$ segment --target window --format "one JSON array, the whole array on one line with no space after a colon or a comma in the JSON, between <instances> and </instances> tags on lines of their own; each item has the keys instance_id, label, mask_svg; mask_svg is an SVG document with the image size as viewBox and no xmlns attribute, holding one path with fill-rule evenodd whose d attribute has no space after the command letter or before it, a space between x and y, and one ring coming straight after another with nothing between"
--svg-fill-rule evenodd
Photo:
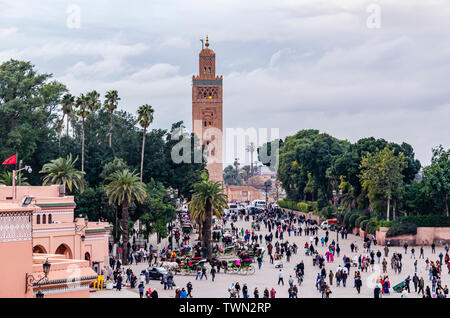
<instances>
[{"instance_id":1,"label":"window","mask_svg":"<svg viewBox=\"0 0 450 318\"><path fill-rule=\"evenodd\" d=\"M207 125L207 122L205 120L204 122L204 127L208 126Z\"/></svg>"},{"instance_id":2,"label":"window","mask_svg":"<svg viewBox=\"0 0 450 318\"><path fill-rule=\"evenodd\" d=\"M44 213L42 219L42 224L46 224L46 216Z\"/></svg>"},{"instance_id":3,"label":"window","mask_svg":"<svg viewBox=\"0 0 450 318\"><path fill-rule=\"evenodd\" d=\"M40 215L37 215L36 218L36 224L40 224Z\"/></svg>"},{"instance_id":4,"label":"window","mask_svg":"<svg viewBox=\"0 0 450 318\"><path fill-rule=\"evenodd\" d=\"M211 67L208 68L208 73L211 73Z\"/></svg>"},{"instance_id":5,"label":"window","mask_svg":"<svg viewBox=\"0 0 450 318\"><path fill-rule=\"evenodd\" d=\"M204 67L204 74L206 74L206 67Z\"/></svg>"},{"instance_id":6,"label":"window","mask_svg":"<svg viewBox=\"0 0 450 318\"><path fill-rule=\"evenodd\" d=\"M52 224L52 216L50 213L48 216L48 223L51 224Z\"/></svg>"}]
</instances>

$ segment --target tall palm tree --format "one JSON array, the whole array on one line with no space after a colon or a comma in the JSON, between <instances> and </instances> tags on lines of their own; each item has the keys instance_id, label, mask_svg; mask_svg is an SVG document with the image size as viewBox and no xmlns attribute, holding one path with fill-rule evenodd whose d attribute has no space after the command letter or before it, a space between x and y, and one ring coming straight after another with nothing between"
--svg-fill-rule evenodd
<instances>
[{"instance_id":1,"label":"tall palm tree","mask_svg":"<svg viewBox=\"0 0 450 318\"><path fill-rule=\"evenodd\" d=\"M253 163L253 154L256 149L256 147L254 143L253 142L249 142L251 143L246 147L246 151L249 152L250 152L251 158L251 167L250 172L251 170L251 176L255 175L254 174Z\"/></svg>"},{"instance_id":2,"label":"tall palm tree","mask_svg":"<svg viewBox=\"0 0 450 318\"><path fill-rule=\"evenodd\" d=\"M81 94L77 99L76 101L76 105L78 109L77 111L77 115L82 118L82 140L81 169L84 173L84 162L85 134L85 120L89 114L88 104L88 100L84 94Z\"/></svg>"},{"instance_id":3,"label":"tall palm tree","mask_svg":"<svg viewBox=\"0 0 450 318\"><path fill-rule=\"evenodd\" d=\"M13 175L12 172L6 171L0 175L0 185L12 186ZM21 174L20 173L16 175L16 184L18 184L26 186L31 185L27 182L27 178Z\"/></svg>"},{"instance_id":4,"label":"tall palm tree","mask_svg":"<svg viewBox=\"0 0 450 318\"><path fill-rule=\"evenodd\" d=\"M91 114L95 114L100 108L101 107L101 103L99 99L100 98L100 94L96 91L94 90L92 91L87 93L86 95L87 101L87 105L91 113Z\"/></svg>"},{"instance_id":5,"label":"tall palm tree","mask_svg":"<svg viewBox=\"0 0 450 318\"><path fill-rule=\"evenodd\" d=\"M63 116L62 116L58 129L58 136L59 148L61 142L62 130L64 119L67 115L67 135L68 133L69 115L68 115L71 111L74 100L74 97L70 94L65 94L62 99L61 102Z\"/></svg>"},{"instance_id":6,"label":"tall palm tree","mask_svg":"<svg viewBox=\"0 0 450 318\"><path fill-rule=\"evenodd\" d=\"M75 168L75 164L78 160L78 156L74 161L71 154L69 154L66 159L61 157L51 161L50 163L44 164L40 173L45 174L43 178L43 185L57 184L62 185L66 188L68 188L72 193L72 189L75 188L81 191L84 191L84 177L85 173Z\"/></svg>"},{"instance_id":7,"label":"tall palm tree","mask_svg":"<svg viewBox=\"0 0 450 318\"><path fill-rule=\"evenodd\" d=\"M112 143L112 124L113 114L114 110L118 108L118 102L120 99L118 96L118 91L116 90L110 90L112 91L108 91L105 95L104 108L108 110L110 113L110 120L109 141L109 146L111 149Z\"/></svg>"},{"instance_id":8,"label":"tall palm tree","mask_svg":"<svg viewBox=\"0 0 450 318\"><path fill-rule=\"evenodd\" d=\"M122 207L122 233L123 237L122 248L122 263L126 265L127 263L127 257L128 253L127 248L129 238L128 227L128 210L131 203L135 201L143 203L147 195L145 184L139 181L138 175L134 172L130 172L127 168L123 170L114 172L106 180L111 182L105 186L105 190L109 200L109 204L114 203Z\"/></svg>"},{"instance_id":9,"label":"tall palm tree","mask_svg":"<svg viewBox=\"0 0 450 318\"><path fill-rule=\"evenodd\" d=\"M224 209L228 208L227 201L227 197L223 192L222 183L210 181L205 171L202 175L202 181L198 183L194 184L194 192L191 200L189 203L189 207L191 212L190 215L193 220L199 219L203 221L204 234L202 238L203 244L206 248L207 253L207 257L211 257L211 230L212 216L215 215L221 217Z\"/></svg>"},{"instance_id":10,"label":"tall palm tree","mask_svg":"<svg viewBox=\"0 0 450 318\"><path fill-rule=\"evenodd\" d=\"M140 106L138 110L138 115L137 122L143 129L143 135L142 148L141 159L140 178L141 183L143 179L143 167L144 157L145 141L146 133L147 129L152 122L153 122L154 116L154 110L152 106L147 104Z\"/></svg>"}]
</instances>

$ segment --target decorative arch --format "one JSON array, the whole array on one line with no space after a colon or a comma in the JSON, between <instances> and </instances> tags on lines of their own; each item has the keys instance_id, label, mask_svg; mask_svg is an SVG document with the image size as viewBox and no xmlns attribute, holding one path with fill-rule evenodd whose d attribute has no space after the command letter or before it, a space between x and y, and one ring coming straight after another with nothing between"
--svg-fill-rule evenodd
<instances>
[{"instance_id":1,"label":"decorative arch","mask_svg":"<svg viewBox=\"0 0 450 318\"><path fill-rule=\"evenodd\" d=\"M47 252L45 248L41 245L37 245L33 247L33 253L47 254Z\"/></svg>"},{"instance_id":2,"label":"decorative arch","mask_svg":"<svg viewBox=\"0 0 450 318\"><path fill-rule=\"evenodd\" d=\"M55 251L55 254L62 254L67 259L72 259L72 252L70 248L70 247L65 244L61 244Z\"/></svg>"}]
</instances>

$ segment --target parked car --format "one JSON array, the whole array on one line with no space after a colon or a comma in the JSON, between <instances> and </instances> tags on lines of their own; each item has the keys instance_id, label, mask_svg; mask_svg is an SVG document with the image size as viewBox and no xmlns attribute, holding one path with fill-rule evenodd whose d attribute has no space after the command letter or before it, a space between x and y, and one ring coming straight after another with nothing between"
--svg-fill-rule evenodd
<instances>
[{"instance_id":1,"label":"parked car","mask_svg":"<svg viewBox=\"0 0 450 318\"><path fill-rule=\"evenodd\" d=\"M168 271L165 269L161 267L150 267L146 270L148 270L150 279L159 280L161 280L164 274L168 274Z\"/></svg>"}]
</instances>

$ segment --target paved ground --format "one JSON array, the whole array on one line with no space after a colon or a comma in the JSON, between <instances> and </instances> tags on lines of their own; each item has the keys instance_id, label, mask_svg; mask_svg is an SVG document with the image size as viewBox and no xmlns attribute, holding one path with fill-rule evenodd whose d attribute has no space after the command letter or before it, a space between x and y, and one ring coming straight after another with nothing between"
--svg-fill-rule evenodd
<instances>
[{"instance_id":1,"label":"paved ground","mask_svg":"<svg viewBox=\"0 0 450 318\"><path fill-rule=\"evenodd\" d=\"M312 258L304 254L303 246L309 238L304 236L289 237L286 232L285 237L291 244L295 242L299 248L297 255L292 255L290 263L284 262L283 274L285 285L277 285L278 277L278 271L265 255L262 269L258 270L255 263L256 273L252 275L226 274L220 272L213 283L208 270L208 280L195 280L195 276L176 275L174 279L177 287L185 287L190 280L193 285L193 298L229 298L228 288L232 283L239 282L242 287L245 282L249 289L249 293L252 298L254 288L258 287L261 298L265 287L270 290L273 286L277 292L276 297L288 297L288 285L289 275L295 276L293 268L302 259L305 264L305 278L303 283L299 288L298 298L316 298L322 296L315 287L315 279L320 270L312 265ZM375 272L362 272L363 285L359 296L353 285L353 274L356 267L352 267L346 287L336 287L334 283L331 287L332 293L329 297L336 298L365 297L373 298L373 283L377 276L382 273L381 264L375 267ZM404 249L400 247L390 247L388 262L388 273L392 287L402 281L409 275L414 276L414 268L410 253L403 255L403 269L401 274L397 274L390 268L390 257L394 251L404 253ZM341 257L333 263L326 263L327 274L330 269L335 273L338 265L343 265L342 258L344 254L353 258L356 253L350 253L350 242L355 242L359 249L358 254L367 255L369 253L361 253L363 242L359 236L349 235L347 240L338 239L341 249ZM135 298L140 296L137 289L124 288L119 292L115 290L107 290L91 293L92 298L112 298L116 297L127 298ZM175 298L175 286L174 290L164 290L159 281L152 281L145 287L158 290L159 297L168 298ZM428 271L424 271L426 265L424 259L418 259L418 270L417 275L424 278L426 286L431 286L431 282L428 278ZM425 259L437 260L439 254L442 250L445 256L445 251L443 247L436 247L436 254L431 254L431 247L425 247ZM450 285L450 277L445 267L442 277L442 286ZM138 274L145 268L147 264L132 265L133 273ZM236 227L250 228L250 222L238 221ZM414 293L414 287L412 281L410 298L421 297ZM391 295L382 297L399 298L400 294L393 292L391 287ZM319 240L319 253L324 254L327 247L322 247ZM375 253L379 248L384 257L383 246L374 246ZM336 238L335 232L330 232L330 241ZM263 225L260 232L263 236L267 233ZM325 235L324 231L319 230L319 238ZM416 257L418 257L420 248L416 248ZM163 240L162 247L167 243Z\"/></svg>"}]
</instances>

